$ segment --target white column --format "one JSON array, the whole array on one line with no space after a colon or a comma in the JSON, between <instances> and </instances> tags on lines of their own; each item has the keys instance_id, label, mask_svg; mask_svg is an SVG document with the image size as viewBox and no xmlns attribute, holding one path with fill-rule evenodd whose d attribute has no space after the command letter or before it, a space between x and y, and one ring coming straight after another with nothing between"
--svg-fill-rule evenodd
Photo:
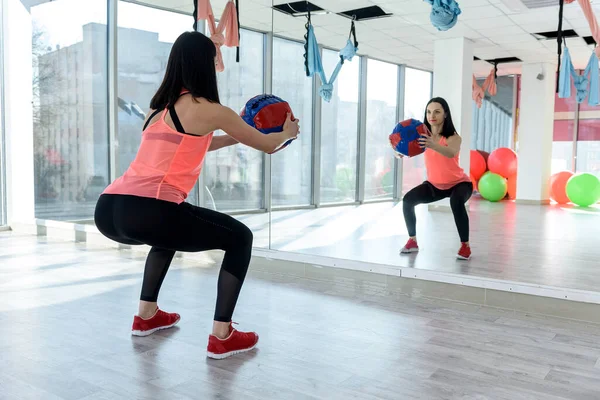
<instances>
[{"instance_id":1,"label":"white column","mask_svg":"<svg viewBox=\"0 0 600 400\"><path fill-rule=\"evenodd\" d=\"M448 102L456 129L462 138L462 144L460 156L460 164L468 174L469 169L472 116L472 105L473 43L465 38L453 38L435 41L434 54L433 96L443 98Z\"/></svg>"},{"instance_id":2,"label":"white column","mask_svg":"<svg viewBox=\"0 0 600 400\"><path fill-rule=\"evenodd\" d=\"M433 97L442 97L448 102L455 127L462 139L462 144L460 154L460 165L469 175L472 113L473 42L462 37L435 41L434 50ZM449 200L438 203L449 206Z\"/></svg>"},{"instance_id":3,"label":"white column","mask_svg":"<svg viewBox=\"0 0 600 400\"><path fill-rule=\"evenodd\" d=\"M549 180L551 172L551 167L553 132L556 75L556 63L537 63L522 65L518 139L517 151L518 155L518 161L517 202L541 204L549 202Z\"/></svg>"},{"instance_id":4,"label":"white column","mask_svg":"<svg viewBox=\"0 0 600 400\"><path fill-rule=\"evenodd\" d=\"M30 14L20 0L4 0L4 11L3 15L4 29L2 40L4 47L4 75L5 105L6 166L7 218L8 225L14 228L24 223L31 224L35 216L33 140L32 83L33 70L32 61L32 22Z\"/></svg>"}]
</instances>

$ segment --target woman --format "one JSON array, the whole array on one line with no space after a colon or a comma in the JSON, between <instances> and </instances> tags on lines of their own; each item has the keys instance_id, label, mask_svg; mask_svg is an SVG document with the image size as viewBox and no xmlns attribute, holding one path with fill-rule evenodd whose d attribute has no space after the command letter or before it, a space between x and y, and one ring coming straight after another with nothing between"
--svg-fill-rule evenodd
<instances>
[{"instance_id":1,"label":"woman","mask_svg":"<svg viewBox=\"0 0 600 400\"><path fill-rule=\"evenodd\" d=\"M425 148L424 156L427 178L425 182L409 191L403 198L403 210L409 238L405 246L401 249L401 253L417 252L419 248L417 244L415 206L419 204L431 203L449 197L451 207L462 245L457 254L457 259L468 260L472 256L469 244L469 220L465 204L472 194L473 186L470 178L459 165L459 154L462 140L455 129L448 104L443 98L435 97L428 102L424 119L424 123L431 134L419 138L420 145Z\"/></svg>"},{"instance_id":2,"label":"woman","mask_svg":"<svg viewBox=\"0 0 600 400\"><path fill-rule=\"evenodd\" d=\"M289 114L282 131L265 135L246 124L235 112L219 103L215 66L216 49L211 40L198 32L185 32L173 44L163 82L149 104L152 111L145 124L138 153L126 172L105 189L96 206L95 223L102 234L117 242L132 245L151 245L145 266L138 313L133 320L132 335L145 336L158 330L173 327L181 319L178 314L165 312L157 307L158 293L176 251L195 252L216 249L224 250L225 254L219 275L213 329L208 341L207 356L219 359L254 348L258 340L258 334L240 332L232 327L231 319L250 261L253 237L251 231L243 224L230 216L206 209L193 206L184 201L197 181L207 151L213 151L239 142L270 154L288 140L296 138L299 132L298 120L291 121ZM227 135L213 137L213 131L222 129Z\"/></svg>"}]
</instances>

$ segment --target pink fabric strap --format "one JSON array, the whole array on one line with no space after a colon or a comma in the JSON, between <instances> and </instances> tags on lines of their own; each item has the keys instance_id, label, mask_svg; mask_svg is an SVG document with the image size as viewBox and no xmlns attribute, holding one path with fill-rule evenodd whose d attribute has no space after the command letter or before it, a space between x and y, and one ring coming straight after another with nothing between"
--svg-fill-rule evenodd
<instances>
[{"instance_id":1,"label":"pink fabric strap","mask_svg":"<svg viewBox=\"0 0 600 400\"><path fill-rule=\"evenodd\" d=\"M484 91L477 83L475 75L473 75L472 84L472 91L473 89L472 96L473 99L476 103L478 108L480 108L485 94Z\"/></svg>"},{"instance_id":2,"label":"pink fabric strap","mask_svg":"<svg viewBox=\"0 0 600 400\"><path fill-rule=\"evenodd\" d=\"M497 88L495 76L495 68L492 68L486 79L481 87L477 83L475 75L473 75L472 88L472 98L476 103L478 108L481 108L482 102L485 95L486 90L491 96L495 96L497 93Z\"/></svg>"},{"instance_id":3,"label":"pink fabric strap","mask_svg":"<svg viewBox=\"0 0 600 400\"><path fill-rule=\"evenodd\" d=\"M216 70L221 73L225 68L221 51L221 47L224 45L228 47L235 47L239 45L237 14L234 2L229 0L226 5L218 25L216 23L210 0L197 0L197 5L198 11L197 20L207 20L211 39L215 45L217 51L216 60Z\"/></svg>"},{"instance_id":4,"label":"pink fabric strap","mask_svg":"<svg viewBox=\"0 0 600 400\"><path fill-rule=\"evenodd\" d=\"M488 75L486 79L483 84L482 89L490 94L490 96L495 96L497 93L497 89L495 72L495 68L493 68Z\"/></svg>"}]
</instances>

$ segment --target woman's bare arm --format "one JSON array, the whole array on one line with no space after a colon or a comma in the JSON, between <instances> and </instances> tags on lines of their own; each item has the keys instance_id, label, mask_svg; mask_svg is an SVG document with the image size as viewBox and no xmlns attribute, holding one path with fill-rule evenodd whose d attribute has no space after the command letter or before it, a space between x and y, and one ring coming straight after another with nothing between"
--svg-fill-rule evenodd
<instances>
[{"instance_id":1,"label":"woman's bare arm","mask_svg":"<svg viewBox=\"0 0 600 400\"><path fill-rule=\"evenodd\" d=\"M232 137L228 135L221 135L219 136L213 136L211 143L208 150L209 152L218 150L222 148L237 144L238 142Z\"/></svg>"},{"instance_id":2,"label":"woman's bare arm","mask_svg":"<svg viewBox=\"0 0 600 400\"><path fill-rule=\"evenodd\" d=\"M450 137L446 141L448 146L439 146L435 150L441 154L449 158L452 158L459 154L462 141L461 137L456 133Z\"/></svg>"}]
</instances>

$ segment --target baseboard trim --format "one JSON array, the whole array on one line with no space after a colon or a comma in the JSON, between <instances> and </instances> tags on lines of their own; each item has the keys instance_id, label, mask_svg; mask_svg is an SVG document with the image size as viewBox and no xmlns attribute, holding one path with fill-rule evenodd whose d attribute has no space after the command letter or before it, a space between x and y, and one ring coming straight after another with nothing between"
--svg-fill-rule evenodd
<instances>
[{"instance_id":1,"label":"baseboard trim","mask_svg":"<svg viewBox=\"0 0 600 400\"><path fill-rule=\"evenodd\" d=\"M547 205L551 204L551 202L548 198L548 200L538 200L520 199L516 199L515 202L516 204L531 205Z\"/></svg>"}]
</instances>

